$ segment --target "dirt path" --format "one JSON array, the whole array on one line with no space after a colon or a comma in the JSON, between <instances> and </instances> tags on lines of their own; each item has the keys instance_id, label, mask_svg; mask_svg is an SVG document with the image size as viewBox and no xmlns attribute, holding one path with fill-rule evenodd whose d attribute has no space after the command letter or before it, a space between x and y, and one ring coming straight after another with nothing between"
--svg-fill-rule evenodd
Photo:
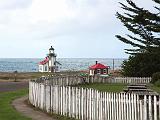
<instances>
[{"instance_id":1,"label":"dirt path","mask_svg":"<svg viewBox=\"0 0 160 120\"><path fill-rule=\"evenodd\" d=\"M0 82L0 92L6 92L13 91L21 89L28 88L28 81L24 81L20 82Z\"/></svg>"},{"instance_id":2,"label":"dirt path","mask_svg":"<svg viewBox=\"0 0 160 120\"><path fill-rule=\"evenodd\" d=\"M13 101L12 104L15 109L19 112L28 117L32 118L32 120L56 120L46 114L40 111L37 111L33 109L24 102L26 99L27 101L27 96L21 98L19 98Z\"/></svg>"}]
</instances>

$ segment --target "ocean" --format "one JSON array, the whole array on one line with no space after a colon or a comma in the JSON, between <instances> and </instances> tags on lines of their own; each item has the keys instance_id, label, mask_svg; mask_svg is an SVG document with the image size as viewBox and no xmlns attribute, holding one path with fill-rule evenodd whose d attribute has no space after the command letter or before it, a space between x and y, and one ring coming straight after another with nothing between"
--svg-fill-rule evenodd
<instances>
[{"instance_id":1,"label":"ocean","mask_svg":"<svg viewBox=\"0 0 160 120\"><path fill-rule=\"evenodd\" d=\"M22 72L38 72L38 63L44 59L36 58L0 58L0 72L11 72L15 71ZM113 69L113 59L105 58L59 58L56 60L62 64L59 68L60 71L71 70L75 71L78 70L87 70L89 66L95 64L95 61L99 61L98 62L103 64L107 66L110 66L111 69ZM114 59L114 68L116 69L120 69L121 67L121 65L124 59Z\"/></svg>"}]
</instances>

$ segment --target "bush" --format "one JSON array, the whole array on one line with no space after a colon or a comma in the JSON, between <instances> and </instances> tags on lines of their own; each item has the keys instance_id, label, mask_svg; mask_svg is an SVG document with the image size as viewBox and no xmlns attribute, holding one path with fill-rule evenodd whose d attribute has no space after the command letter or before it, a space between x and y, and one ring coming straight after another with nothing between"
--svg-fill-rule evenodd
<instances>
[{"instance_id":1,"label":"bush","mask_svg":"<svg viewBox=\"0 0 160 120\"><path fill-rule=\"evenodd\" d=\"M158 84L157 85L159 84L160 86L160 72L157 72L153 74L152 77L151 83L156 84L154 85Z\"/></svg>"}]
</instances>

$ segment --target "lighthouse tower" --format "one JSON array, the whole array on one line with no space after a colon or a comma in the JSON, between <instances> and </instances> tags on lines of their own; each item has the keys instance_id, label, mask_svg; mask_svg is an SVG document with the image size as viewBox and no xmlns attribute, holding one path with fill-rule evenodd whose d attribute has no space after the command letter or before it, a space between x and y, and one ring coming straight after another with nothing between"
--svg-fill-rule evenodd
<instances>
[{"instance_id":1,"label":"lighthouse tower","mask_svg":"<svg viewBox=\"0 0 160 120\"><path fill-rule=\"evenodd\" d=\"M39 72L57 72L58 70L58 65L62 65L57 61L56 60L56 55L54 51L54 49L51 45L51 48L49 50L49 55L48 53L46 58L45 56L45 59L43 61L39 62Z\"/></svg>"},{"instance_id":2,"label":"lighthouse tower","mask_svg":"<svg viewBox=\"0 0 160 120\"><path fill-rule=\"evenodd\" d=\"M56 54L54 53L54 49L51 45L51 48L49 50L49 56L48 54L49 62L49 71L52 72L56 72Z\"/></svg>"}]
</instances>

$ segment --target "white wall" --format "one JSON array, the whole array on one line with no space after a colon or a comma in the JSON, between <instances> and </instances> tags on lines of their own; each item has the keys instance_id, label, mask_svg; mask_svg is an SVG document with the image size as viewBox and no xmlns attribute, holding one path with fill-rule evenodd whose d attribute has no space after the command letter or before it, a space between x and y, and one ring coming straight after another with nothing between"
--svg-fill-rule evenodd
<instances>
[{"instance_id":1,"label":"white wall","mask_svg":"<svg viewBox=\"0 0 160 120\"><path fill-rule=\"evenodd\" d=\"M48 72L49 71L48 64L49 63L47 63L43 65L39 65L39 72ZM44 68L47 67L47 69Z\"/></svg>"}]
</instances>

